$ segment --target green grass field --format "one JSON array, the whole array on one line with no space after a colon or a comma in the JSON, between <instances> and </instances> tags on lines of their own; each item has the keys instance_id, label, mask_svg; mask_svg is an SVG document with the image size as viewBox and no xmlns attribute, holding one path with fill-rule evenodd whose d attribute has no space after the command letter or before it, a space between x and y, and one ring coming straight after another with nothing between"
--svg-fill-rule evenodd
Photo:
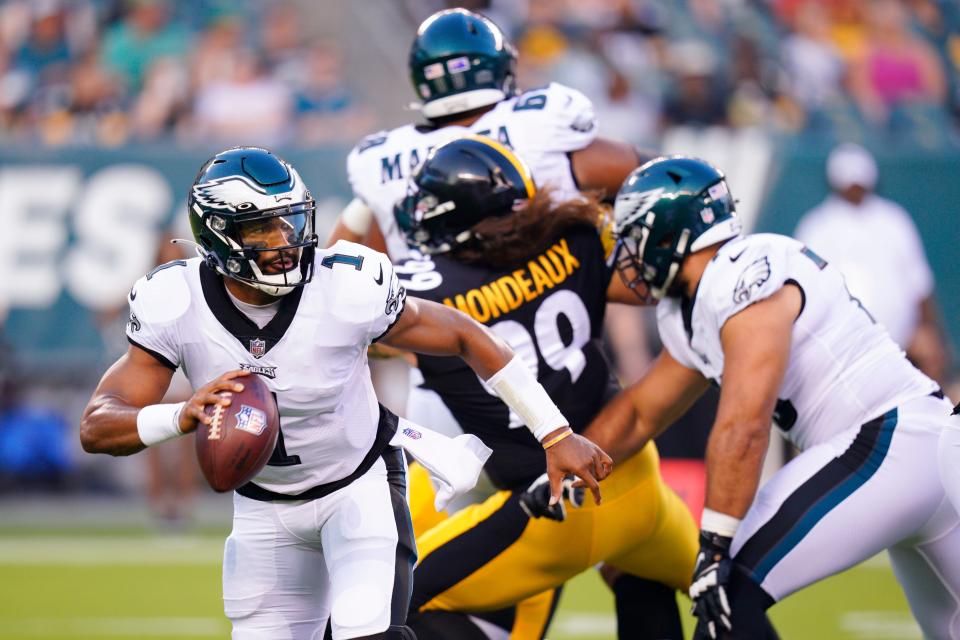
<instances>
[{"instance_id":1,"label":"green grass field","mask_svg":"<svg viewBox=\"0 0 960 640\"><path fill-rule=\"evenodd\" d=\"M222 613L220 597L220 568L223 532L179 536L90 531L64 532L17 531L0 533L0 640L58 639L109 640L161 639L200 640L229 637L229 626ZM848 639L921 638L885 559L880 557L802 592L772 610L772 615L784 638ZM551 640L598 640L616 638L611 596L592 570L569 583L550 636Z\"/></svg>"}]
</instances>

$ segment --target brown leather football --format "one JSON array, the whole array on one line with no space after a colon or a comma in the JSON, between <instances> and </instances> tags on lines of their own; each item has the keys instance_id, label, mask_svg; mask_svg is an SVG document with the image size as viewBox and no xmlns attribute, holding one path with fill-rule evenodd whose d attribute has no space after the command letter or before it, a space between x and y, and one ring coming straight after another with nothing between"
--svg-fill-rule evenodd
<instances>
[{"instance_id":1,"label":"brown leather football","mask_svg":"<svg viewBox=\"0 0 960 640\"><path fill-rule=\"evenodd\" d=\"M248 482L266 465L276 445L280 426L278 409L274 396L260 377L254 374L236 380L245 386L242 392L232 392L230 406L210 405L205 407L205 412L214 418L210 425L200 424L196 431L196 451L199 464L210 486L217 492L232 491Z\"/></svg>"}]
</instances>

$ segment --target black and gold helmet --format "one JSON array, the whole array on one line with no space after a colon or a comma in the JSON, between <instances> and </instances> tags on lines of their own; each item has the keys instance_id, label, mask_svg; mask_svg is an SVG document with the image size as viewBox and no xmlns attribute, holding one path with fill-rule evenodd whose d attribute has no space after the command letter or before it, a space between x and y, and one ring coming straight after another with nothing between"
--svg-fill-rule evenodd
<instances>
[{"instance_id":1,"label":"black and gold helmet","mask_svg":"<svg viewBox=\"0 0 960 640\"><path fill-rule=\"evenodd\" d=\"M399 226L404 232L411 247L428 254L448 252L472 238L472 227L486 218L508 215L519 205L533 197L536 191L529 169L512 151L495 141L481 136L471 136L451 141L433 150L411 178L407 196L396 205L394 212Z\"/></svg>"}]
</instances>

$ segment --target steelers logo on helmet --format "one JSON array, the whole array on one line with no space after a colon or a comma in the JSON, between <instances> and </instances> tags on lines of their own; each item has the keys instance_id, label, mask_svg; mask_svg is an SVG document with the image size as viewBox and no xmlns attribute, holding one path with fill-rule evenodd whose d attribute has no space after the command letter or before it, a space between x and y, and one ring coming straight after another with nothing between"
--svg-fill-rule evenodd
<instances>
[{"instance_id":1,"label":"steelers logo on helmet","mask_svg":"<svg viewBox=\"0 0 960 640\"><path fill-rule=\"evenodd\" d=\"M448 252L470 241L476 224L488 218L509 215L521 204L533 197L536 191L529 169L508 149L494 140L481 136L469 136L448 142L431 151L411 179L406 197L395 206L394 212L399 228L403 230L411 247L427 254Z\"/></svg>"},{"instance_id":2,"label":"steelers logo on helmet","mask_svg":"<svg viewBox=\"0 0 960 640\"><path fill-rule=\"evenodd\" d=\"M691 253L740 235L742 227L723 174L705 161L683 156L659 157L634 170L625 181L617 196L614 211L618 242L615 254L616 267L625 284L646 302L677 294L677 276L686 257Z\"/></svg>"},{"instance_id":3,"label":"steelers logo on helmet","mask_svg":"<svg viewBox=\"0 0 960 640\"><path fill-rule=\"evenodd\" d=\"M201 254L209 265L224 276L233 278L274 296L281 296L310 281L313 274L313 260L317 239L314 229L316 204L298 173L287 163L266 149L254 147L237 147L217 154L203 165L191 189L188 204L191 226Z\"/></svg>"}]
</instances>

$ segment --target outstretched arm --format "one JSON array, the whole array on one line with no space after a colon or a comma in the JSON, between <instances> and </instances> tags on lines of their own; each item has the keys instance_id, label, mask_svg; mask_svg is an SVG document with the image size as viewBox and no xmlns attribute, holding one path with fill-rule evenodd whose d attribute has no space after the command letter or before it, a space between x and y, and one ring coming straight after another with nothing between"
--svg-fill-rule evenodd
<instances>
[{"instance_id":1,"label":"outstretched arm","mask_svg":"<svg viewBox=\"0 0 960 640\"><path fill-rule=\"evenodd\" d=\"M709 509L741 519L753 501L769 439L773 413L788 362L792 337L792 327L801 309L802 301L800 291L794 285L786 285L775 294L748 307L732 317L722 327L720 336L724 355L723 381L717 414L707 446L707 490L705 506Z\"/></svg>"},{"instance_id":2,"label":"outstretched arm","mask_svg":"<svg viewBox=\"0 0 960 640\"><path fill-rule=\"evenodd\" d=\"M584 433L585 437L589 438L610 454L616 464L637 452L687 411L709 386L708 381L698 372L682 366L665 348L639 381L621 392L601 410Z\"/></svg>"},{"instance_id":3,"label":"outstretched arm","mask_svg":"<svg viewBox=\"0 0 960 640\"><path fill-rule=\"evenodd\" d=\"M639 150L630 144L602 137L598 137L587 146L571 154L572 172L581 191L601 191L604 199L611 199L615 197L627 176L631 171L652 158L653 154Z\"/></svg>"},{"instance_id":4,"label":"outstretched arm","mask_svg":"<svg viewBox=\"0 0 960 640\"><path fill-rule=\"evenodd\" d=\"M579 476L591 488L598 503L600 499L598 482L606 477L612 466L610 458L592 442L569 431L569 424L532 374L505 343L486 328L465 314L449 307L420 299L408 298L403 314L381 341L393 347L431 355L458 356L464 359L524 421L545 448L553 502L559 501L563 476L570 473Z\"/></svg>"}]
</instances>

